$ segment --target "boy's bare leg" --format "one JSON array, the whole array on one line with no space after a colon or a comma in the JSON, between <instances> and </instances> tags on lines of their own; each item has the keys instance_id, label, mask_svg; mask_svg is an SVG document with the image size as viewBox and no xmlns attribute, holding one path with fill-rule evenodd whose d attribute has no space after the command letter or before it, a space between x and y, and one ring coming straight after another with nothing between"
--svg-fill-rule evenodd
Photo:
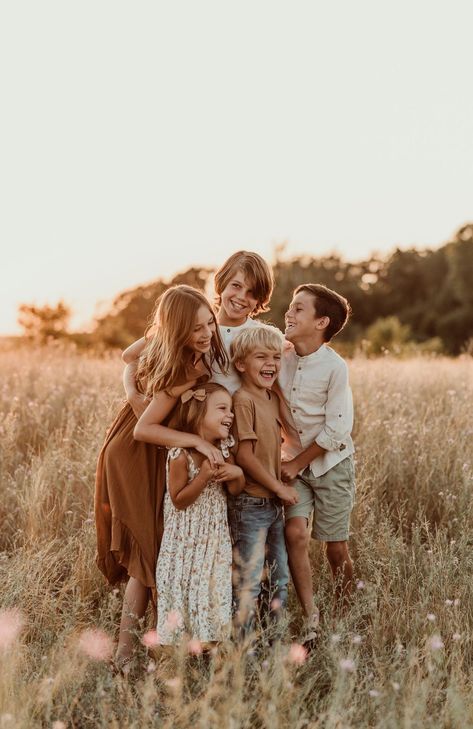
<instances>
[{"instance_id":1,"label":"boy's bare leg","mask_svg":"<svg viewBox=\"0 0 473 729\"><path fill-rule=\"evenodd\" d=\"M349 554L347 541L340 541L336 542L326 542L326 555L331 568L336 587L336 610L340 609L343 613L347 607L353 587L353 565Z\"/></svg>"},{"instance_id":2,"label":"boy's bare leg","mask_svg":"<svg viewBox=\"0 0 473 729\"><path fill-rule=\"evenodd\" d=\"M304 517L293 517L286 522L285 529L285 536L290 570L295 589L304 614L306 618L311 618L314 612L314 602L312 584L312 571L309 556L309 544L310 538L307 519Z\"/></svg>"},{"instance_id":3,"label":"boy's bare leg","mask_svg":"<svg viewBox=\"0 0 473 729\"><path fill-rule=\"evenodd\" d=\"M115 658L116 662L119 667L123 666L132 655L136 639L134 633L138 627L140 619L144 617L149 599L149 589L135 578L130 577L125 590L121 619L118 645Z\"/></svg>"}]
</instances>

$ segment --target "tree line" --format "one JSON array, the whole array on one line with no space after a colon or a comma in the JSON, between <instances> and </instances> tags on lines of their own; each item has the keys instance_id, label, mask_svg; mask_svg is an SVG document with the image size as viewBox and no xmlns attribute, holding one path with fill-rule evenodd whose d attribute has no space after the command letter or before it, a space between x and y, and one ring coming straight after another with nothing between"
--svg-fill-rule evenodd
<instances>
[{"instance_id":1,"label":"tree line","mask_svg":"<svg viewBox=\"0 0 473 729\"><path fill-rule=\"evenodd\" d=\"M284 314L294 288L301 283L318 282L336 290L348 299L353 311L351 323L337 338L337 346L344 348L348 353L358 348L376 354L385 350L410 347L455 355L472 347L473 338L473 222L458 229L452 239L438 249L397 249L385 258L373 257L361 262L349 262L334 254L322 257L300 256L289 259L284 256L284 246L276 247L273 265L275 287L270 311L262 317L280 327L284 326ZM19 308L19 320L26 337L37 339L67 337L80 345L107 348L123 348L142 334L152 315L156 298L171 285L185 283L209 292L214 271L205 267L192 267L168 280L158 279L148 284L122 292L115 298L107 312L97 318L92 333L66 333L71 310L62 300L55 306L37 307L23 303Z\"/></svg>"}]
</instances>

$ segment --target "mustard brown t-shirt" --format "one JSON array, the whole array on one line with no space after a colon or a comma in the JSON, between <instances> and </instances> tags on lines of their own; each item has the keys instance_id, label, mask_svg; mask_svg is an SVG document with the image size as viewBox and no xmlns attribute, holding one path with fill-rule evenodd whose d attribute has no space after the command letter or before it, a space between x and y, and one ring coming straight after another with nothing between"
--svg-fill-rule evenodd
<instances>
[{"instance_id":1,"label":"mustard brown t-shirt","mask_svg":"<svg viewBox=\"0 0 473 729\"><path fill-rule=\"evenodd\" d=\"M279 400L277 394L267 389L262 389L256 393L251 392L242 387L233 396L233 405L235 417L235 432L238 442L248 440L253 441L253 452L255 456L268 473L277 480L281 480L281 424L279 412ZM245 473L245 486L244 491L251 496L262 497L275 497L274 493L262 485L254 481L249 475Z\"/></svg>"}]
</instances>

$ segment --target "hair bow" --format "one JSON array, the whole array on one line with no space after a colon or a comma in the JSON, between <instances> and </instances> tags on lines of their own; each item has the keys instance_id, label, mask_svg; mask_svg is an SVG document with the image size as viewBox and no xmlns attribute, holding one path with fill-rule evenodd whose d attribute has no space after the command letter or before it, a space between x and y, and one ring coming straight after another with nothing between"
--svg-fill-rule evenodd
<instances>
[{"instance_id":1,"label":"hair bow","mask_svg":"<svg viewBox=\"0 0 473 729\"><path fill-rule=\"evenodd\" d=\"M183 404L187 402L192 398L193 398L201 402L205 401L207 395L205 389L201 389L195 390L190 389L186 391L181 395L181 401Z\"/></svg>"}]
</instances>

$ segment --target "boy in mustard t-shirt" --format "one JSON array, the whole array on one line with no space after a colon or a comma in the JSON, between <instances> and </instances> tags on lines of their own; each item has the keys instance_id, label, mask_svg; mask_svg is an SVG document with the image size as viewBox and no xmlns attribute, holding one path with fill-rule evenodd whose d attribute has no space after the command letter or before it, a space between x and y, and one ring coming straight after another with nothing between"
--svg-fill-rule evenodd
<instances>
[{"instance_id":1,"label":"boy in mustard t-shirt","mask_svg":"<svg viewBox=\"0 0 473 729\"><path fill-rule=\"evenodd\" d=\"M284 339L279 330L266 324L241 331L232 343L230 351L232 362L241 376L242 386L235 394L233 401L238 448L236 460L245 472L245 488L238 496L228 495L228 513L234 551L234 599L237 625L242 634L246 635L253 629L257 602L260 597L272 620L277 620L278 614L286 605L289 574L284 534L283 501L287 504L297 504L297 496L294 488L281 482L281 424L279 412L279 398L271 389L279 373ZM267 569L264 594L262 594L262 582L265 565Z\"/></svg>"}]
</instances>

